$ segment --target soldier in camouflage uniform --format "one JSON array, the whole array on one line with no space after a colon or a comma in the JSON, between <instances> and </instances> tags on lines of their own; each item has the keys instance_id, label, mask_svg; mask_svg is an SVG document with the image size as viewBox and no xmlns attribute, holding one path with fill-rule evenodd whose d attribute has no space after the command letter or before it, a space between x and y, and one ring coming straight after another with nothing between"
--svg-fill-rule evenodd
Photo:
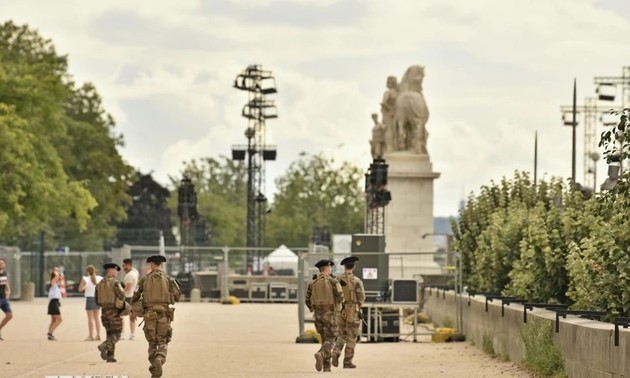
<instances>
[{"instance_id":1,"label":"soldier in camouflage uniform","mask_svg":"<svg viewBox=\"0 0 630 378\"><path fill-rule=\"evenodd\" d=\"M109 263L102 266L106 271L106 277L96 285L95 294L95 301L102 309L101 321L106 331L107 336L105 341L98 346L100 353L102 359L108 362L117 362L114 356L115 350L115 345L120 339L122 328L122 322L121 313L125 308L124 293L121 285L117 278L118 272L120 268L116 263Z\"/></svg>"},{"instance_id":2,"label":"soldier in camouflage uniform","mask_svg":"<svg viewBox=\"0 0 630 378\"><path fill-rule=\"evenodd\" d=\"M342 288L344 299L342 311L339 312L337 318L339 330L337 339L332 352L332 363L334 367L338 366L338 361L345 344L345 353L343 363L343 368L356 368L352 361L356 344L357 338L360 332L361 321L359 317L359 311L365 300L365 291L362 281L357 277L353 275L353 270L359 258L355 256L351 256L342 260L340 264L345 266L345 273L336 277Z\"/></svg>"},{"instance_id":3,"label":"soldier in camouflage uniform","mask_svg":"<svg viewBox=\"0 0 630 378\"><path fill-rule=\"evenodd\" d=\"M179 301L181 291L178 283L161 270L162 263L166 262L166 257L159 255L149 256L146 261L150 264L152 271L138 281L138 287L131 300L132 305L142 299L142 307L144 311L144 334L149 344L148 353L148 359L151 364L149 370L153 377L162 377L162 367L166 361L168 344L171 340L172 334L171 322L174 318L174 308L170 306ZM132 312L131 319L135 320L136 314Z\"/></svg>"},{"instance_id":4,"label":"soldier in camouflage uniform","mask_svg":"<svg viewBox=\"0 0 630 378\"><path fill-rule=\"evenodd\" d=\"M343 301L343 293L340 285L335 279L331 277L333 262L329 260L320 260L315 266L319 268L320 274L309 283L306 294L306 305L312 313L314 311L314 321L316 329L322 339L322 344L319 350L315 355L316 364L315 366L317 371L321 371L330 372L331 360L331 353L337 334L337 313L341 308L341 304Z\"/></svg>"}]
</instances>

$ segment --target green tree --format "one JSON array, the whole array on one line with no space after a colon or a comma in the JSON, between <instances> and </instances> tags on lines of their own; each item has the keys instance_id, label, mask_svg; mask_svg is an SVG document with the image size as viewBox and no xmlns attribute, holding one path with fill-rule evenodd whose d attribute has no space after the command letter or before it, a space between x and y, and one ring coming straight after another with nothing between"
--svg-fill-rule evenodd
<instances>
[{"instance_id":1,"label":"green tree","mask_svg":"<svg viewBox=\"0 0 630 378\"><path fill-rule=\"evenodd\" d=\"M630 174L626 170L612 189L599 194L594 201L586 203L583 217L577 223L587 232L586 236L574 242L571 246L568 266L570 277L570 285L568 295L574 302L574 307L607 311L610 315L623 316L630 316L630 220L628 216L630 209ZM628 161L630 157L630 109L625 109L617 115L621 117L619 124L602 134L600 146L604 147L606 160L609 164L617 165L619 160Z\"/></svg>"},{"instance_id":2,"label":"green tree","mask_svg":"<svg viewBox=\"0 0 630 378\"><path fill-rule=\"evenodd\" d=\"M580 222L583 216L585 200L580 192L566 187L560 179L552 178L549 182L541 181L534 185L527 174L517 172L512 180L502 179L500 183L482 187L479 196L471 196L458 221L453 223L456 249L462 253L464 265L465 281L475 290L497 292L534 301L565 301L569 280L566 266L568 254L571 244L589 234Z\"/></svg>"},{"instance_id":3,"label":"green tree","mask_svg":"<svg viewBox=\"0 0 630 378\"><path fill-rule=\"evenodd\" d=\"M506 294L538 302L548 302L552 301L565 302L568 285L568 280L566 268L566 258L570 241L567 237L568 233L563 218L565 213L558 205L557 200L562 194L563 185L559 179L552 179L550 184L544 181L539 184L538 191L539 200L533 209L529 210L523 233L523 237L519 244L520 256L514 261L513 268L509 273L510 283L505 291ZM581 198L581 193L575 195Z\"/></svg>"},{"instance_id":4,"label":"green tree","mask_svg":"<svg viewBox=\"0 0 630 378\"><path fill-rule=\"evenodd\" d=\"M360 233L363 229L364 211L363 172L357 167L347 162L338 165L334 159L318 155L302 153L297 161L293 162L286 173L276 180L277 192L273 201L272 212L268 215L265 238L265 245L274 247L283 244L295 247L305 246L309 243L313 226L327 226L332 234Z\"/></svg>"},{"instance_id":5,"label":"green tree","mask_svg":"<svg viewBox=\"0 0 630 378\"><path fill-rule=\"evenodd\" d=\"M190 178L195 187L197 195L198 211L200 219L206 222L211 231L210 244L216 246L246 246L246 222L247 168L242 162L234 161L225 156L221 156L217 159L213 158L206 158L185 162L181 175ZM177 190L171 198L169 204L170 208L175 210L172 214L177 215ZM171 176L171 183L175 188L179 187L180 178Z\"/></svg>"},{"instance_id":6,"label":"green tree","mask_svg":"<svg viewBox=\"0 0 630 378\"><path fill-rule=\"evenodd\" d=\"M66 103L66 132L63 138L57 141L57 148L64 164L65 170L73 179L85 181L90 192L99 204L91 213L87 229L83 232L78 232L75 219L58 218L55 225L56 238L72 248L82 250L90 250L104 248L109 241L113 240L116 232L117 224L125 219L127 213L125 208L129 205L128 182L132 180L133 169L122 159L117 148L123 146L122 137L115 134L115 124L112 117L103 110L101 98L92 84L88 83L78 88L73 88L72 95Z\"/></svg>"},{"instance_id":7,"label":"green tree","mask_svg":"<svg viewBox=\"0 0 630 378\"><path fill-rule=\"evenodd\" d=\"M65 172L62 159L59 154L55 142L63 137L66 131L65 116L63 106L70 92L64 81L66 77L67 62L65 57L57 55L51 42L42 38L26 26L17 26L10 21L0 25L0 130L0 144L3 156L1 181L2 195L0 202L0 221L4 225L0 230L0 238L9 241L15 241L46 228L53 220L61 217L74 218L79 229L87 229L90 217L90 212L97 204L85 181L74 179Z\"/></svg>"}]
</instances>

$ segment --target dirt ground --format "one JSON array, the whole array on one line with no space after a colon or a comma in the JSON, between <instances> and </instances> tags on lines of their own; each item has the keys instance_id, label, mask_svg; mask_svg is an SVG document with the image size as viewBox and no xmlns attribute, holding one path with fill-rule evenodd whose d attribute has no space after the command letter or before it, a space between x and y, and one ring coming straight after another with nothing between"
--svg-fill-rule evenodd
<instances>
[{"instance_id":1,"label":"dirt ground","mask_svg":"<svg viewBox=\"0 0 630 378\"><path fill-rule=\"evenodd\" d=\"M320 373L315 370L313 354L318 350L318 344L294 343L298 333L297 304L256 304L222 305L215 303L179 303L177 308L173 325L174 332L163 377L309 377ZM46 336L49 319L46 299L37 299L32 302L11 302L15 318L1 331L4 341L0 341L0 377L93 376L110 376L149 377L147 355L147 343L141 330L137 332L135 341L123 340L118 343L116 353L117 363L106 363L100 359L96 341L83 341L87 336L87 320L83 298L69 298L62 301L63 322L55 333L59 341L47 341ZM354 361L358 369L333 368L331 374L360 377L530 377L512 363L490 358L469 343L432 344L427 336L421 336L416 343L409 341L394 343L358 343ZM305 329L314 328L308 322ZM102 329L101 338L106 334Z\"/></svg>"}]
</instances>

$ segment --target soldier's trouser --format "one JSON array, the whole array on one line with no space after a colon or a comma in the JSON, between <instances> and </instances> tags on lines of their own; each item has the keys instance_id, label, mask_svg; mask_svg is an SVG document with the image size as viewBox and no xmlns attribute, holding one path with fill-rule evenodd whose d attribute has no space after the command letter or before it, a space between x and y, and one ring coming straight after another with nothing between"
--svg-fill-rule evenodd
<instances>
[{"instance_id":1,"label":"soldier's trouser","mask_svg":"<svg viewBox=\"0 0 630 378\"><path fill-rule=\"evenodd\" d=\"M314 311L314 321L315 327L322 339L322 344L319 351L323 354L325 366L330 364L331 352L337 336L337 322L335 310L332 308L326 308L320 309L316 308Z\"/></svg>"},{"instance_id":2,"label":"soldier's trouser","mask_svg":"<svg viewBox=\"0 0 630 378\"><path fill-rule=\"evenodd\" d=\"M121 334L123 326L122 319L119 314L120 314L121 310L114 307L103 307L102 310L101 320L104 327L106 331L106 340L100 344L103 348L109 352L109 354L114 355L115 349L115 345L120 339Z\"/></svg>"},{"instance_id":3,"label":"soldier's trouser","mask_svg":"<svg viewBox=\"0 0 630 378\"><path fill-rule=\"evenodd\" d=\"M160 358L163 365L166 361L168 344L171 340L172 334L170 311L167 307L157 307L146 310L144 316L144 325L143 330L145 334L145 337L148 342L148 360L153 366L155 359Z\"/></svg>"},{"instance_id":4,"label":"soldier's trouser","mask_svg":"<svg viewBox=\"0 0 630 378\"><path fill-rule=\"evenodd\" d=\"M345 352L344 361L351 361L353 357L357 338L360 333L361 322L356 313L350 314L344 310L337 315L338 327L338 337L333 349L336 354L340 355L345 346Z\"/></svg>"}]
</instances>

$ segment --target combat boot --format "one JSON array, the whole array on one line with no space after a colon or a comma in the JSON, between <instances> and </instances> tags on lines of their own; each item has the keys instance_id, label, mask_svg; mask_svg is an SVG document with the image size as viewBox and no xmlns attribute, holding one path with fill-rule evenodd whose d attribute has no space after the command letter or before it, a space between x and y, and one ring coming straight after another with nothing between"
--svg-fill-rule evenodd
<instances>
[{"instance_id":1,"label":"combat boot","mask_svg":"<svg viewBox=\"0 0 630 378\"><path fill-rule=\"evenodd\" d=\"M351 360L345 359L344 358L343 364L343 368L349 368L353 369L356 368L356 365L353 364Z\"/></svg>"},{"instance_id":2,"label":"combat boot","mask_svg":"<svg viewBox=\"0 0 630 378\"><path fill-rule=\"evenodd\" d=\"M100 352L100 355L103 360L107 360L108 356L108 354L106 348L101 344L102 345L98 345L97 347Z\"/></svg>"},{"instance_id":3,"label":"combat boot","mask_svg":"<svg viewBox=\"0 0 630 378\"><path fill-rule=\"evenodd\" d=\"M339 359L340 353L333 351L332 354L332 364L334 367L338 367L339 363Z\"/></svg>"},{"instance_id":4,"label":"combat boot","mask_svg":"<svg viewBox=\"0 0 630 378\"><path fill-rule=\"evenodd\" d=\"M153 378L157 378L162 377L162 367L163 363L161 359L160 358L156 358L153 363L152 368L153 366L152 377Z\"/></svg>"},{"instance_id":5,"label":"combat boot","mask_svg":"<svg viewBox=\"0 0 630 378\"><path fill-rule=\"evenodd\" d=\"M329 359L325 360L324 359L323 370L325 372L331 372L331 363Z\"/></svg>"},{"instance_id":6,"label":"combat boot","mask_svg":"<svg viewBox=\"0 0 630 378\"><path fill-rule=\"evenodd\" d=\"M109 363L114 363L118 361L115 359L113 354L108 354L107 357L106 361Z\"/></svg>"},{"instance_id":7,"label":"combat boot","mask_svg":"<svg viewBox=\"0 0 630 378\"><path fill-rule=\"evenodd\" d=\"M317 371L322 371L323 364L324 360L323 356L321 352L317 352L314 356L316 360L316 362L315 367Z\"/></svg>"}]
</instances>

